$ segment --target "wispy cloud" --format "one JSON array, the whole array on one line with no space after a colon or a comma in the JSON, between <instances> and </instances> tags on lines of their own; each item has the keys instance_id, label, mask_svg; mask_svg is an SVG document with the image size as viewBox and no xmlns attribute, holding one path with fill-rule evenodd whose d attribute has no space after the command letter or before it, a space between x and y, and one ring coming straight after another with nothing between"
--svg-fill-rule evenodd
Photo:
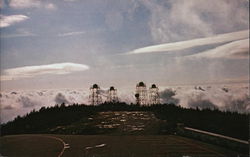
<instances>
[{"instance_id":1,"label":"wispy cloud","mask_svg":"<svg viewBox=\"0 0 250 157\"><path fill-rule=\"evenodd\" d=\"M85 34L85 32L83 31L78 31L76 32L71 32L63 33L58 35L59 37L72 36Z\"/></svg>"},{"instance_id":2,"label":"wispy cloud","mask_svg":"<svg viewBox=\"0 0 250 157\"><path fill-rule=\"evenodd\" d=\"M74 2L79 0L65 0L63 1L70 2Z\"/></svg>"},{"instance_id":3,"label":"wispy cloud","mask_svg":"<svg viewBox=\"0 0 250 157\"><path fill-rule=\"evenodd\" d=\"M44 7L47 9L52 10L56 10L57 9L56 5L52 3L47 3L49 4L45 4Z\"/></svg>"},{"instance_id":4,"label":"wispy cloud","mask_svg":"<svg viewBox=\"0 0 250 157\"><path fill-rule=\"evenodd\" d=\"M228 42L243 39L245 39L249 37L249 30L245 30L243 31L235 32L223 34L221 34L214 36L205 38L201 38L184 41L163 44L140 48L127 53L128 54L134 54L147 53L164 52L181 50L189 48L191 48L199 46L215 44Z\"/></svg>"},{"instance_id":5,"label":"wispy cloud","mask_svg":"<svg viewBox=\"0 0 250 157\"><path fill-rule=\"evenodd\" d=\"M11 15L7 16L3 15L0 15L0 28L7 27L12 25L26 20L30 18L24 15Z\"/></svg>"},{"instance_id":6,"label":"wispy cloud","mask_svg":"<svg viewBox=\"0 0 250 157\"><path fill-rule=\"evenodd\" d=\"M36 34L30 32L24 29L17 29L17 32L12 34L8 34L10 33L6 34L2 33L1 36L1 38L10 38L23 37L27 37L36 36Z\"/></svg>"},{"instance_id":7,"label":"wispy cloud","mask_svg":"<svg viewBox=\"0 0 250 157\"><path fill-rule=\"evenodd\" d=\"M10 7L17 8L26 8L35 7L39 7L41 4L42 3L38 0L11 0L9 4Z\"/></svg>"},{"instance_id":8,"label":"wispy cloud","mask_svg":"<svg viewBox=\"0 0 250 157\"><path fill-rule=\"evenodd\" d=\"M219 32L232 32L236 30L245 29L249 28L249 1L243 0L236 0L238 1L230 0L213 0L209 1L201 0L187 0L189 1L181 0L155 1L148 0L140 0L141 4L142 4L148 9L151 14L148 24L152 38L155 43L166 43L179 41L210 36ZM161 16L164 15L164 18Z\"/></svg>"},{"instance_id":9,"label":"wispy cloud","mask_svg":"<svg viewBox=\"0 0 250 157\"><path fill-rule=\"evenodd\" d=\"M50 10L55 10L56 8L55 4L51 3L48 3L44 1L40 0L11 0L9 4L10 7L18 9L29 8L44 8Z\"/></svg>"},{"instance_id":10,"label":"wispy cloud","mask_svg":"<svg viewBox=\"0 0 250 157\"><path fill-rule=\"evenodd\" d=\"M27 66L15 68L7 69L3 71L3 75L1 75L1 79L2 81L7 80L12 80L24 78L34 77L39 75L52 74L57 74L55 75L62 74L67 74L78 71L84 71L89 69L89 66L83 64L67 63L58 63L56 64L43 65L35 66Z\"/></svg>"}]
</instances>

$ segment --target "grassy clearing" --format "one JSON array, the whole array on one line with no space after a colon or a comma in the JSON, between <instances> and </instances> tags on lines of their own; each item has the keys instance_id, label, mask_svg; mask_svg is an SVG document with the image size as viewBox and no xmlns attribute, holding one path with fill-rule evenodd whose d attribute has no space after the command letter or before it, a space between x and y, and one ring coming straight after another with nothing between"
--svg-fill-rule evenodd
<instances>
[{"instance_id":1,"label":"grassy clearing","mask_svg":"<svg viewBox=\"0 0 250 157\"><path fill-rule=\"evenodd\" d=\"M153 113L151 112L133 111L129 112L125 111L115 111L113 112L100 112L95 115L96 116L91 116L87 118L85 118L75 123L69 124L71 125L62 126L58 126L54 128L51 129L51 133L56 134L72 134L70 135L77 134L91 134L98 135L96 134L129 135L141 135L158 134L161 126L163 122L155 117Z\"/></svg>"}]
</instances>

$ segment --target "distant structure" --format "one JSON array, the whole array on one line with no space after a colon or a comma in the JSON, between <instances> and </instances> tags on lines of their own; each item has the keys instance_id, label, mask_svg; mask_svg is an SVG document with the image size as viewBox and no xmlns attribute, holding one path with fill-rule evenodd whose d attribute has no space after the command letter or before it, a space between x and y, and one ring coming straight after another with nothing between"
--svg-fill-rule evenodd
<instances>
[{"instance_id":1,"label":"distant structure","mask_svg":"<svg viewBox=\"0 0 250 157\"><path fill-rule=\"evenodd\" d=\"M108 91L107 100L107 102L114 103L118 102L117 89L115 89L112 85Z\"/></svg>"},{"instance_id":2,"label":"distant structure","mask_svg":"<svg viewBox=\"0 0 250 157\"><path fill-rule=\"evenodd\" d=\"M136 86L135 96L136 100L136 104L141 105L151 105L160 104L159 88L154 84L153 83L147 91L147 89L146 84L143 82L139 82ZM103 103L102 101L102 97L104 97L106 98L106 102L111 103L115 103L119 102L118 96L117 93L117 89L113 86L112 86L107 90L101 90L99 86L96 84L94 84L90 87L89 102L92 105L98 105Z\"/></svg>"},{"instance_id":3,"label":"distant structure","mask_svg":"<svg viewBox=\"0 0 250 157\"><path fill-rule=\"evenodd\" d=\"M152 84L152 85L149 89L149 104L152 105L159 104L160 102L159 92L159 88L154 84Z\"/></svg>"},{"instance_id":4,"label":"distant structure","mask_svg":"<svg viewBox=\"0 0 250 157\"><path fill-rule=\"evenodd\" d=\"M148 104L147 99L147 90L146 86L143 82L139 82L136 86L136 95L135 93L136 100L136 104L141 105L146 105Z\"/></svg>"},{"instance_id":5,"label":"distant structure","mask_svg":"<svg viewBox=\"0 0 250 157\"><path fill-rule=\"evenodd\" d=\"M102 100L100 88L97 84L94 84L94 85L90 87L90 90L89 101L91 105L97 105L102 103Z\"/></svg>"}]
</instances>

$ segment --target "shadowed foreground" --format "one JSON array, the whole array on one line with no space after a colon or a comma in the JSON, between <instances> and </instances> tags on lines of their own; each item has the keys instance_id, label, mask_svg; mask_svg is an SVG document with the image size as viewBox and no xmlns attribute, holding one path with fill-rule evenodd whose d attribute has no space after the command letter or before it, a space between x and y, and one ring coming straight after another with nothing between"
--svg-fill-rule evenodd
<instances>
[{"instance_id":1,"label":"shadowed foreground","mask_svg":"<svg viewBox=\"0 0 250 157\"><path fill-rule=\"evenodd\" d=\"M49 108L42 108L38 111L34 111L23 117L18 117L13 121L3 125L1 129L2 132L0 154L4 156L24 156L28 157L45 156L60 156L61 153L63 157L125 157L185 157L226 156L247 156L248 152L248 145L237 143L231 141L213 137L208 135L190 131L183 128L189 127L245 140L249 136L245 133L247 125L247 115L243 115L236 113L230 113L213 110L201 110L185 109L172 105L157 105L148 107L122 104L105 104L98 106L91 106L77 105L67 106L63 105ZM205 142L206 143L198 142L197 140ZM212 130L207 128L213 128Z\"/></svg>"},{"instance_id":2,"label":"shadowed foreground","mask_svg":"<svg viewBox=\"0 0 250 157\"><path fill-rule=\"evenodd\" d=\"M49 138L47 137L55 137L62 140L66 145L62 157L157 157L175 157L190 156L194 157L196 156L203 157L208 156L212 157L229 156L236 156L235 153L216 146L211 145L200 142L186 138L171 135L157 136L153 135L143 136L114 136L92 135L18 135L16 136L6 136L1 138L1 154L8 157L15 156L37 157L44 156L50 157L57 156L61 153L63 149L63 145L57 139Z\"/></svg>"},{"instance_id":3,"label":"shadowed foreground","mask_svg":"<svg viewBox=\"0 0 250 157\"><path fill-rule=\"evenodd\" d=\"M63 148L63 143L59 140L58 139L51 136L43 135L14 135L10 136L0 137L0 153L2 156L13 157L41 157L39 156L49 157L58 156L62 150Z\"/></svg>"}]
</instances>

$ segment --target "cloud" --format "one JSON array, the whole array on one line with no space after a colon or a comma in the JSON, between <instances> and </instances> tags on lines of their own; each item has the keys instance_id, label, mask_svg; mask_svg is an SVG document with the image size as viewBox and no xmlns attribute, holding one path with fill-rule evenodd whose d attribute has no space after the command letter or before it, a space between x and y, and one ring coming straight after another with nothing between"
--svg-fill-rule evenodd
<instances>
[{"instance_id":1,"label":"cloud","mask_svg":"<svg viewBox=\"0 0 250 157\"><path fill-rule=\"evenodd\" d=\"M69 102L66 98L62 93L58 93L55 98L55 102L58 104L63 104L61 103L69 104Z\"/></svg>"},{"instance_id":2,"label":"cloud","mask_svg":"<svg viewBox=\"0 0 250 157\"><path fill-rule=\"evenodd\" d=\"M199 53L188 56L186 57L193 58L193 57L200 58L236 58L240 59L245 58L247 59L249 56L249 39L243 39L245 40L240 40L236 41L216 47L216 48Z\"/></svg>"},{"instance_id":3,"label":"cloud","mask_svg":"<svg viewBox=\"0 0 250 157\"><path fill-rule=\"evenodd\" d=\"M249 30L245 30L243 31L235 32L223 34L221 34L214 36L203 38L194 39L185 41L176 42L163 44L146 47L140 48L127 53L128 54L134 54L147 53L164 52L173 51L182 50L186 49L200 46L209 45L215 44L228 42L243 39L245 39L249 37Z\"/></svg>"},{"instance_id":4,"label":"cloud","mask_svg":"<svg viewBox=\"0 0 250 157\"><path fill-rule=\"evenodd\" d=\"M8 33L9 34L3 34L2 32L1 37L2 38L9 38L24 37L32 37L37 36L37 35L26 30L22 29L17 29L17 31L16 32L12 34Z\"/></svg>"},{"instance_id":5,"label":"cloud","mask_svg":"<svg viewBox=\"0 0 250 157\"><path fill-rule=\"evenodd\" d=\"M110 11L112 12L108 12L105 17L105 23L109 29L115 31L120 29L123 25L123 21L124 21L123 17L121 13L116 11Z\"/></svg>"},{"instance_id":6,"label":"cloud","mask_svg":"<svg viewBox=\"0 0 250 157\"><path fill-rule=\"evenodd\" d=\"M223 80L223 82L230 83L246 83L250 82L250 78L248 74L247 76L245 76L234 78L227 78Z\"/></svg>"},{"instance_id":7,"label":"cloud","mask_svg":"<svg viewBox=\"0 0 250 157\"><path fill-rule=\"evenodd\" d=\"M3 7L5 4L4 0L0 0L0 8L4 8Z\"/></svg>"},{"instance_id":8,"label":"cloud","mask_svg":"<svg viewBox=\"0 0 250 157\"><path fill-rule=\"evenodd\" d=\"M194 97L190 97L190 99L188 101L188 107L192 108L207 109L213 109L217 108L215 104L214 104L208 99L204 98L205 96L205 94L204 93L200 93Z\"/></svg>"},{"instance_id":9,"label":"cloud","mask_svg":"<svg viewBox=\"0 0 250 157\"><path fill-rule=\"evenodd\" d=\"M24 15L11 15L7 16L3 15L0 15L0 28L2 28L7 27L12 25L26 20L30 18Z\"/></svg>"},{"instance_id":10,"label":"cloud","mask_svg":"<svg viewBox=\"0 0 250 157\"><path fill-rule=\"evenodd\" d=\"M166 89L164 90L159 93L161 100L162 103L171 104L177 104L179 103L179 99L174 98L174 97L176 94L176 92L171 89Z\"/></svg>"},{"instance_id":11,"label":"cloud","mask_svg":"<svg viewBox=\"0 0 250 157\"><path fill-rule=\"evenodd\" d=\"M10 7L17 8L25 8L38 7L42 4L41 3L39 0L10 0L9 5Z\"/></svg>"},{"instance_id":12,"label":"cloud","mask_svg":"<svg viewBox=\"0 0 250 157\"><path fill-rule=\"evenodd\" d=\"M55 4L51 3L48 3L41 0L10 0L9 5L10 7L18 9L31 8L44 8L50 10L55 10L56 8Z\"/></svg>"},{"instance_id":13,"label":"cloud","mask_svg":"<svg viewBox=\"0 0 250 157\"><path fill-rule=\"evenodd\" d=\"M49 4L45 4L44 6L46 9L53 10L54 10L58 8L52 3L47 3Z\"/></svg>"},{"instance_id":14,"label":"cloud","mask_svg":"<svg viewBox=\"0 0 250 157\"><path fill-rule=\"evenodd\" d=\"M1 93L2 97L0 97L1 105L0 104L0 109L2 109L1 116L1 122L6 122L10 120L12 120L18 115L22 116L28 113L33 109L38 110L43 106L47 107L48 106L53 106L57 103L60 104L63 102L69 102L69 104L77 103L82 104L88 104L88 94L89 94L88 90L80 89L49 89L45 90L43 89L41 90L22 90L18 91L18 94L10 94L13 92L9 91L1 91Z\"/></svg>"},{"instance_id":15,"label":"cloud","mask_svg":"<svg viewBox=\"0 0 250 157\"><path fill-rule=\"evenodd\" d=\"M250 107L249 100L250 100L249 95L248 97L246 93L244 93L239 96L238 96L235 94L229 93L229 91L225 93L222 93L218 94L219 89L218 88L216 92L213 92L215 96L208 96L213 93L200 93L192 94L190 93L188 97L187 107L193 108L206 109L210 108L211 109L219 109L225 111L229 111L243 113L247 113L250 111Z\"/></svg>"},{"instance_id":16,"label":"cloud","mask_svg":"<svg viewBox=\"0 0 250 157\"><path fill-rule=\"evenodd\" d=\"M19 104L20 102L24 108L28 108L33 107L37 105L39 105L39 103L35 101L30 99L29 97L25 96L21 96L18 100Z\"/></svg>"},{"instance_id":17,"label":"cloud","mask_svg":"<svg viewBox=\"0 0 250 157\"><path fill-rule=\"evenodd\" d=\"M250 97L247 95L246 95L242 98L234 99L230 97L230 98L225 101L226 103L226 104L222 109L222 110L231 111L236 111L240 113L249 113L250 111Z\"/></svg>"},{"instance_id":18,"label":"cloud","mask_svg":"<svg viewBox=\"0 0 250 157\"><path fill-rule=\"evenodd\" d=\"M8 106L4 106L3 109L6 110L10 110L14 109L14 107L10 105L6 105Z\"/></svg>"},{"instance_id":19,"label":"cloud","mask_svg":"<svg viewBox=\"0 0 250 157\"><path fill-rule=\"evenodd\" d=\"M17 79L33 77L40 75L51 74L67 74L78 71L84 71L89 69L89 66L81 64L69 63L58 63L56 64L43 65L35 66L27 66L15 68L7 69L3 71L3 75L1 75L1 79L2 81L7 80Z\"/></svg>"},{"instance_id":20,"label":"cloud","mask_svg":"<svg viewBox=\"0 0 250 157\"><path fill-rule=\"evenodd\" d=\"M209 36L223 32L234 32L232 31L247 29L249 26L249 3L245 0L236 0L238 1L230 0L213 0L209 1L203 0L196 1L198 0L170 0L166 1L162 0L155 1L149 0L140 0L140 3L144 5L150 12L150 18L148 24L149 28L152 38L155 43L162 43L180 41L197 38L205 37ZM164 15L164 18L161 16Z\"/></svg>"},{"instance_id":21,"label":"cloud","mask_svg":"<svg viewBox=\"0 0 250 157\"><path fill-rule=\"evenodd\" d=\"M79 0L65 0L63 1L70 2L75 2Z\"/></svg>"},{"instance_id":22,"label":"cloud","mask_svg":"<svg viewBox=\"0 0 250 157\"><path fill-rule=\"evenodd\" d=\"M206 91L197 90L191 86L187 86L177 90L175 98L178 98L180 101L180 105L186 107L196 108L197 107L201 109L207 108L211 108L212 109L216 108L220 110L225 110L244 113L248 113L250 109L249 98L250 100L248 93L249 91L248 84L240 84L224 85L220 85L215 85L204 86L200 87ZM223 89L227 89L226 93Z\"/></svg>"},{"instance_id":23,"label":"cloud","mask_svg":"<svg viewBox=\"0 0 250 157\"><path fill-rule=\"evenodd\" d=\"M195 86L178 86L170 88L161 87L160 97L163 103L169 103L184 106L182 107L205 108L211 107L211 109L217 108L224 111L225 110L246 113L250 113L249 94L249 88L247 83L243 84L219 85L217 84L213 85L201 86L197 86L206 90L204 91L195 89ZM2 113L1 121L6 122L13 119L18 115L24 115L34 109L38 111L41 106L53 106L56 104L67 103L71 104L75 103L82 104L88 104L89 92L89 88L83 88L81 89L59 89L37 90L22 90L18 91L18 94L14 94L10 91L1 91L2 96L0 108L2 109L6 108ZM131 103L135 102L134 92L134 87L129 88L124 88L122 89L118 88L118 94L119 100L124 102ZM227 88L229 92L226 92L221 88Z\"/></svg>"},{"instance_id":24,"label":"cloud","mask_svg":"<svg viewBox=\"0 0 250 157\"><path fill-rule=\"evenodd\" d=\"M58 35L59 37L72 36L85 34L85 32L84 31L80 31L78 32L73 32L63 33Z\"/></svg>"}]
</instances>

